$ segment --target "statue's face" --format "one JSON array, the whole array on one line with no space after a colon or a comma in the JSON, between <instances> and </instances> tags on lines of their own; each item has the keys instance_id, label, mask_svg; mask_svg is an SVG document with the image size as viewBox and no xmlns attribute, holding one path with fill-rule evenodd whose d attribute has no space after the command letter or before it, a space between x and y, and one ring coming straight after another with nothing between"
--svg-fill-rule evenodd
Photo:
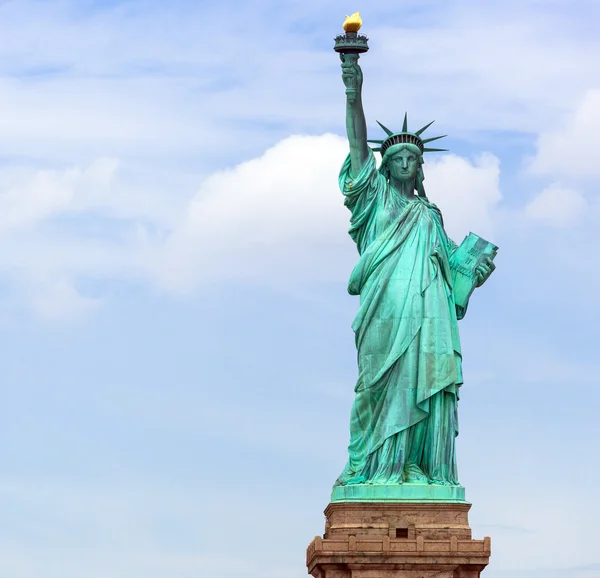
<instances>
[{"instance_id":1,"label":"statue's face","mask_svg":"<svg viewBox=\"0 0 600 578\"><path fill-rule=\"evenodd\" d=\"M416 177L419 166L419 155L414 151L407 147L404 147L393 153L389 158L387 162L389 169L390 177L401 182L407 182L415 179Z\"/></svg>"}]
</instances>

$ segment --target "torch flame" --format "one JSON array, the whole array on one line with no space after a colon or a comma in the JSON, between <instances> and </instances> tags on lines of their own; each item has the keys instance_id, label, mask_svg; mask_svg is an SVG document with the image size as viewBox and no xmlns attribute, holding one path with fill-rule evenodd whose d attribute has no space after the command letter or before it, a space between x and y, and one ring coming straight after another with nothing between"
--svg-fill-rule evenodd
<instances>
[{"instance_id":1,"label":"torch flame","mask_svg":"<svg viewBox=\"0 0 600 578\"><path fill-rule=\"evenodd\" d=\"M343 28L345 32L358 32L362 25L362 20L358 11L350 16L346 16L346 20L343 24Z\"/></svg>"}]
</instances>

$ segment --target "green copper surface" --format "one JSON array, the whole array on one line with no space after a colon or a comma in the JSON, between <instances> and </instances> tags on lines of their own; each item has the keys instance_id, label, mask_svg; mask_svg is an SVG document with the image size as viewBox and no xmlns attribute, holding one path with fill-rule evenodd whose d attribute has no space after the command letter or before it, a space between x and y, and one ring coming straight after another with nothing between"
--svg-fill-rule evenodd
<instances>
[{"instance_id":1,"label":"green copper surface","mask_svg":"<svg viewBox=\"0 0 600 578\"><path fill-rule=\"evenodd\" d=\"M396 502L400 501L407 502L452 502L465 503L465 489L461 486L447 486L428 484L418 484L405 483L401 484L363 484L340 486L335 486L332 491L331 502Z\"/></svg>"},{"instance_id":2,"label":"green copper surface","mask_svg":"<svg viewBox=\"0 0 600 578\"><path fill-rule=\"evenodd\" d=\"M457 320L464 316L473 287L482 285L494 269L495 246L471 233L468 245L457 246L446 234L439 209L427 199L424 188L423 153L429 151L423 144L442 137L421 139L420 135L431 123L413 133L408 131L408 120L405 114L401 133L395 133L379 122L387 137L380 148L383 152L381 166L377 168L373 152L368 146L366 124L362 104L362 72L358 64L359 54L345 54L342 60L342 77L347 88L346 124L350 150L340 172L339 185L351 214L349 234L356 244L359 257L348 284L349 294L360 296L359 309L353 324L358 355L358 376L350 421L349 459L334 486L331 501L464 501L464 488L458 484L455 443L458 432L457 406L462 377L462 359Z\"/></svg>"}]
</instances>

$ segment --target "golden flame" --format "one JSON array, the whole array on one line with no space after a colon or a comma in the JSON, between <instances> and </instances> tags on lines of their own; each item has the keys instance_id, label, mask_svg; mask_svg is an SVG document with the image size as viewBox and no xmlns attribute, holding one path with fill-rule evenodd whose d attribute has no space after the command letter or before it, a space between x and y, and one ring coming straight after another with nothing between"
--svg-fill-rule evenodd
<instances>
[{"instance_id":1,"label":"golden flame","mask_svg":"<svg viewBox=\"0 0 600 578\"><path fill-rule=\"evenodd\" d=\"M362 25L362 20L358 11L350 16L346 16L346 20L343 24L343 28L345 32L358 32Z\"/></svg>"}]
</instances>

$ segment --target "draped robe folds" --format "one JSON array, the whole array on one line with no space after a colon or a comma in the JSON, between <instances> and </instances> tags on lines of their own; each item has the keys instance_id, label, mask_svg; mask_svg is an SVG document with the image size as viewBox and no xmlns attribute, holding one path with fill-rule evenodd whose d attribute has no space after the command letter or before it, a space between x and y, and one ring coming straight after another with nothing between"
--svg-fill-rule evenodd
<instances>
[{"instance_id":1,"label":"draped robe folds","mask_svg":"<svg viewBox=\"0 0 600 578\"><path fill-rule=\"evenodd\" d=\"M353 324L358 355L358 378L355 389L356 394L351 414L349 460L336 485L359 483L398 483L414 481L457 485L455 438L458 433L457 412L458 389L462 382L461 359L456 310L452 290L449 257L455 246L445 233L440 213L436 206L421 197L406 199L393 189L377 169L373 153L358 176L351 177L349 156L340 171L340 186L352 215L349 233L357 246L360 258L351 275L348 286L349 294L360 295L360 307Z\"/></svg>"}]
</instances>

